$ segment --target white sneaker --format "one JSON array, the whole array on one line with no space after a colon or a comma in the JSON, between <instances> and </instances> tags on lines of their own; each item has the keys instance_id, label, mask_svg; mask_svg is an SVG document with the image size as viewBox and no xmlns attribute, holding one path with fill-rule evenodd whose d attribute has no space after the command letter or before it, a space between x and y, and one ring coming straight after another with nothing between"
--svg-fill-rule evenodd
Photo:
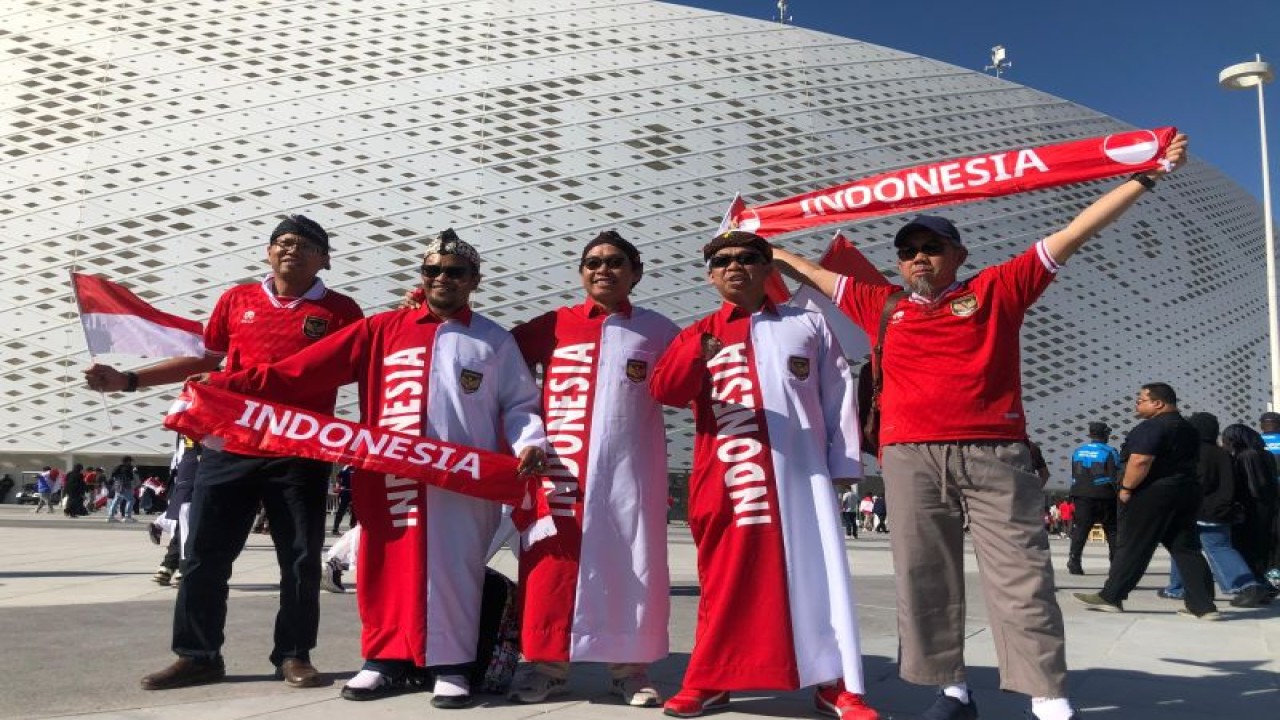
<instances>
[{"instance_id":1,"label":"white sneaker","mask_svg":"<svg viewBox=\"0 0 1280 720\"><path fill-rule=\"evenodd\" d=\"M511 700L520 703L541 703L552 697L569 694L568 680L553 677L540 671L531 669L521 680L517 681L507 697Z\"/></svg>"},{"instance_id":2,"label":"white sneaker","mask_svg":"<svg viewBox=\"0 0 1280 720\"><path fill-rule=\"evenodd\" d=\"M640 673L621 678L612 679L610 690L611 694L621 698L628 705L635 707L658 707L662 702L662 698L646 674Z\"/></svg>"}]
</instances>

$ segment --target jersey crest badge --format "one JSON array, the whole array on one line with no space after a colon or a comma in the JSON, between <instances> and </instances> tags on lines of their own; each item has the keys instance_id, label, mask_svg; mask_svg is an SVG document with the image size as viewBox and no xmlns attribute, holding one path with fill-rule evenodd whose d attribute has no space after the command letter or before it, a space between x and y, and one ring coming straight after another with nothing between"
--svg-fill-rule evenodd
<instances>
[{"instance_id":1,"label":"jersey crest badge","mask_svg":"<svg viewBox=\"0 0 1280 720\"><path fill-rule=\"evenodd\" d=\"M460 374L459 378L460 386L464 393L469 394L476 392L480 388L483 378L483 374L467 369L463 369Z\"/></svg>"},{"instance_id":2,"label":"jersey crest badge","mask_svg":"<svg viewBox=\"0 0 1280 720\"><path fill-rule=\"evenodd\" d=\"M241 324L250 324L254 322L256 316L255 311L251 310L247 310L242 314Z\"/></svg>"},{"instance_id":3,"label":"jersey crest badge","mask_svg":"<svg viewBox=\"0 0 1280 720\"><path fill-rule=\"evenodd\" d=\"M648 362L636 359L628 359L626 366L626 374L629 380L635 383L641 383L647 378L648 370Z\"/></svg>"},{"instance_id":4,"label":"jersey crest badge","mask_svg":"<svg viewBox=\"0 0 1280 720\"><path fill-rule=\"evenodd\" d=\"M327 333L328 320L324 318L312 316L308 316L304 319L303 328L304 335L315 340L322 337Z\"/></svg>"},{"instance_id":5,"label":"jersey crest badge","mask_svg":"<svg viewBox=\"0 0 1280 720\"><path fill-rule=\"evenodd\" d=\"M788 362L788 369L794 377L800 380L807 380L810 374L810 363L809 358L801 356L790 356Z\"/></svg>"},{"instance_id":6,"label":"jersey crest badge","mask_svg":"<svg viewBox=\"0 0 1280 720\"><path fill-rule=\"evenodd\" d=\"M979 304L975 295L970 294L951 301L950 308L953 315L960 317L966 317L974 314L979 308Z\"/></svg>"}]
</instances>

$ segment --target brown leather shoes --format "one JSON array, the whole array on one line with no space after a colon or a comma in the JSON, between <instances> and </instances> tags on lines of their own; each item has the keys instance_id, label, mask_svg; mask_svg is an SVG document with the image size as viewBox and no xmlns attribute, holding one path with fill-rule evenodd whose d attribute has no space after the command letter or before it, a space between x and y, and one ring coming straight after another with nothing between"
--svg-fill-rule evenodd
<instances>
[{"instance_id":1,"label":"brown leather shoes","mask_svg":"<svg viewBox=\"0 0 1280 720\"><path fill-rule=\"evenodd\" d=\"M323 682L319 672L309 661L296 658L285 658L276 670L276 677L284 680L287 685L298 688L312 688L321 686Z\"/></svg>"},{"instance_id":2,"label":"brown leather shoes","mask_svg":"<svg viewBox=\"0 0 1280 720\"><path fill-rule=\"evenodd\" d=\"M140 682L142 690L165 690L218 682L225 678L225 667L221 656L212 661L180 656L171 665L162 670L143 677Z\"/></svg>"}]
</instances>

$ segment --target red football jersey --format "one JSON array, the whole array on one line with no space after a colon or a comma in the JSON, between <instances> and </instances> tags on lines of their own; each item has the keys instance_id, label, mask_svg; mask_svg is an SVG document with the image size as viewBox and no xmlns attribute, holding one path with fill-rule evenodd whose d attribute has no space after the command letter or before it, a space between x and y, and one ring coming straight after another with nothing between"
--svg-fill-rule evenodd
<instances>
[{"instance_id":1,"label":"red football jersey","mask_svg":"<svg viewBox=\"0 0 1280 720\"><path fill-rule=\"evenodd\" d=\"M270 276L262 284L240 285L227 290L220 298L206 326L204 340L207 351L226 355L223 371L232 372L256 365L281 360L363 317L360 307L349 297L328 289L319 278L302 298L280 298L274 295ZM333 414L337 390L298 401L299 407L327 414Z\"/></svg>"},{"instance_id":2,"label":"red football jersey","mask_svg":"<svg viewBox=\"0 0 1280 720\"><path fill-rule=\"evenodd\" d=\"M1020 330L1026 311L1049 285L1059 267L1039 242L1018 257L979 272L976 276L956 283L932 303L914 295L898 301L887 325L883 354L883 387L880 444L981 440L1026 440L1026 423L1021 399ZM875 341L886 299L902 287L861 283L847 277L840 278L832 300Z\"/></svg>"}]
</instances>

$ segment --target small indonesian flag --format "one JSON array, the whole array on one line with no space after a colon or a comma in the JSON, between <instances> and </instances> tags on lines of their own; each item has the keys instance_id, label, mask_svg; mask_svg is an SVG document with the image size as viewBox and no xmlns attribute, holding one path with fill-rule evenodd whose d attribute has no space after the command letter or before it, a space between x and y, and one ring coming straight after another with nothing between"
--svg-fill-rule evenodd
<instances>
[{"instance_id":1,"label":"small indonesian flag","mask_svg":"<svg viewBox=\"0 0 1280 720\"><path fill-rule=\"evenodd\" d=\"M148 357L203 357L205 353L202 323L159 311L120 285L96 276L72 272L73 290L77 301L90 355L121 354Z\"/></svg>"}]
</instances>

